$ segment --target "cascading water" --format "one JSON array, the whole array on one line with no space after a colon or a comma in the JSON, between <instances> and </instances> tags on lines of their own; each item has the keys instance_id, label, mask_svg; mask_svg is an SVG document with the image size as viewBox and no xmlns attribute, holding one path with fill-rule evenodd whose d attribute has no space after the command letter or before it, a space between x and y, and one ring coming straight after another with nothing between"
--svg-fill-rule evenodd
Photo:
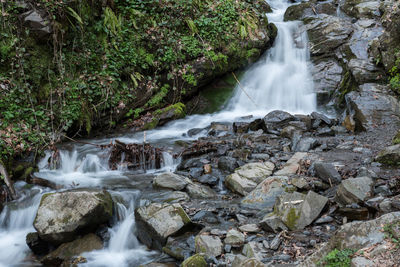
<instances>
[{"instance_id":1,"label":"cascading water","mask_svg":"<svg viewBox=\"0 0 400 267\"><path fill-rule=\"evenodd\" d=\"M172 140L187 138L182 136L191 128L205 128L213 121L232 121L247 115L262 116L275 109L285 110L292 113L308 113L316 110L316 98L313 92L313 83L308 67L307 37L305 32L300 31L298 22L283 22L283 15L290 4L283 0L270 0L269 3L273 9L273 13L267 14L270 22L274 22L278 29L278 35L272 48L255 64L247 71L236 90L226 109L213 114L203 115L194 115L187 118L173 122L164 127L147 132L147 142L170 146ZM115 225L109 229L110 239L103 250L87 253L83 255L89 261L83 266L136 266L149 260L153 254L140 245L134 234L135 226L134 210L140 196L144 192L139 192L141 180L136 181L125 166L121 165L118 170L109 170L108 165L108 150L100 150L97 146L86 145L74 145L72 149L60 151L60 164L57 169L53 169L48 165L49 153L39 164L40 172L34 175L52 181L65 187L99 187L111 190L116 204ZM28 249L25 243L25 237L28 232L33 231L32 223L42 194L41 189L30 190L35 195L29 196L23 196L18 200L6 206L0 216L0 266L21 265L27 254ZM172 157L171 153L163 152L163 165L160 171L173 171L179 162ZM139 143L143 142L143 133L118 136L119 141L128 143L133 142ZM91 140L95 144L109 144L111 139ZM196 138L206 132L204 131L191 138ZM221 179L218 187L223 190ZM19 192L23 191L20 187Z\"/></svg>"}]
</instances>

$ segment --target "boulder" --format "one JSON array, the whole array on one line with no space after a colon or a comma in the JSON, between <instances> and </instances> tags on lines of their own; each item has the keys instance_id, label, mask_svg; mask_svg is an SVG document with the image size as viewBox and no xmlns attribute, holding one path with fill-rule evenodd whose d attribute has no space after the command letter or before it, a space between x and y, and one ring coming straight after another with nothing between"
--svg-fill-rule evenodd
<instances>
[{"instance_id":1,"label":"boulder","mask_svg":"<svg viewBox=\"0 0 400 267\"><path fill-rule=\"evenodd\" d=\"M302 194L297 192L289 193L284 194L278 197L275 207L276 214L277 214L285 225L291 230L302 229L312 223L319 215L322 210L325 206L329 199L312 191L309 191L307 195Z\"/></svg>"},{"instance_id":2,"label":"boulder","mask_svg":"<svg viewBox=\"0 0 400 267\"><path fill-rule=\"evenodd\" d=\"M352 58L348 64L348 67L351 72L357 83L362 84L370 82L375 82L379 80L382 75L381 71L380 71L374 63L367 59L360 59Z\"/></svg>"},{"instance_id":3,"label":"boulder","mask_svg":"<svg viewBox=\"0 0 400 267\"><path fill-rule=\"evenodd\" d=\"M347 0L343 5L341 8L348 16L358 18L372 18L376 17L377 18L381 16L379 9L382 2L378 1L373 1L351 0Z\"/></svg>"},{"instance_id":4,"label":"boulder","mask_svg":"<svg viewBox=\"0 0 400 267\"><path fill-rule=\"evenodd\" d=\"M288 230L288 229L284 223L282 221L279 216L274 213L270 213L266 215L265 215L261 222L260 220L260 225L265 231L278 233L279 232L283 230Z\"/></svg>"},{"instance_id":5,"label":"boulder","mask_svg":"<svg viewBox=\"0 0 400 267\"><path fill-rule=\"evenodd\" d=\"M314 89L316 93L317 97L317 104L321 105L326 104L331 100L331 97L339 87L341 85L343 69L336 60L330 59L324 59L314 64L311 70L312 75L314 82Z\"/></svg>"},{"instance_id":6,"label":"boulder","mask_svg":"<svg viewBox=\"0 0 400 267\"><path fill-rule=\"evenodd\" d=\"M41 259L41 263L42 263L46 266L70 266L73 258L78 256L85 252L89 252L95 250L99 250L103 248L103 244L101 239L97 235L93 234L88 234L83 237L75 240L71 242L65 243L61 245L55 250L50 253Z\"/></svg>"},{"instance_id":7,"label":"boulder","mask_svg":"<svg viewBox=\"0 0 400 267\"><path fill-rule=\"evenodd\" d=\"M241 201L241 206L245 208L255 209L260 210L272 210L273 207L278 196L282 194L290 187L288 183L288 178L285 176L272 176L267 178L262 182Z\"/></svg>"},{"instance_id":8,"label":"boulder","mask_svg":"<svg viewBox=\"0 0 400 267\"><path fill-rule=\"evenodd\" d=\"M82 189L78 190L54 193L48 193L43 195L33 224L41 239L56 244L64 243L75 239L81 231L95 230L101 224L106 223L111 219L113 203L111 196L107 191L97 190L88 190Z\"/></svg>"},{"instance_id":9,"label":"boulder","mask_svg":"<svg viewBox=\"0 0 400 267\"><path fill-rule=\"evenodd\" d=\"M200 253L204 254L208 258L217 257L221 255L223 251L223 249L222 251L223 245L219 237L210 235L201 234L197 236L196 235L195 242L196 253Z\"/></svg>"},{"instance_id":10,"label":"boulder","mask_svg":"<svg viewBox=\"0 0 400 267\"><path fill-rule=\"evenodd\" d=\"M274 175L279 176L287 176L291 175L296 174L300 167L300 162L306 158L308 154L303 152L296 152L283 166L283 168L274 173Z\"/></svg>"},{"instance_id":11,"label":"boulder","mask_svg":"<svg viewBox=\"0 0 400 267\"><path fill-rule=\"evenodd\" d=\"M339 204L344 205L355 203L361 203L365 201L369 197L373 197L373 187L374 181L369 177L358 177L356 178L350 178L342 181L340 185L338 186L336 194L336 199Z\"/></svg>"},{"instance_id":12,"label":"boulder","mask_svg":"<svg viewBox=\"0 0 400 267\"><path fill-rule=\"evenodd\" d=\"M189 195L187 193L179 191L170 191L163 197L162 201L168 203L175 203L183 201L189 201L190 199Z\"/></svg>"},{"instance_id":13,"label":"boulder","mask_svg":"<svg viewBox=\"0 0 400 267\"><path fill-rule=\"evenodd\" d=\"M153 186L158 188L162 188L174 190L181 190L185 188L187 184L185 177L169 172L165 173L164 173L157 176L153 179Z\"/></svg>"},{"instance_id":14,"label":"boulder","mask_svg":"<svg viewBox=\"0 0 400 267\"><path fill-rule=\"evenodd\" d=\"M49 246L48 242L45 241L40 238L37 232L30 232L32 233L28 233L26 237L26 242L28 246L32 251L35 255L39 255L39 256L47 254L49 251Z\"/></svg>"},{"instance_id":15,"label":"boulder","mask_svg":"<svg viewBox=\"0 0 400 267\"><path fill-rule=\"evenodd\" d=\"M39 38L41 38L49 36L52 32L53 31L51 23L40 11L36 10L30 10L22 15L24 23L34 32L36 33Z\"/></svg>"},{"instance_id":16,"label":"boulder","mask_svg":"<svg viewBox=\"0 0 400 267\"><path fill-rule=\"evenodd\" d=\"M235 169L239 167L239 166L236 159L232 157L228 157L224 156L218 159L218 168L223 171L226 171L230 173L234 172Z\"/></svg>"},{"instance_id":17,"label":"boulder","mask_svg":"<svg viewBox=\"0 0 400 267\"><path fill-rule=\"evenodd\" d=\"M244 234L235 229L232 229L227 232L226 237L224 240L225 245L230 245L233 247L240 247L244 244L245 238Z\"/></svg>"},{"instance_id":18,"label":"boulder","mask_svg":"<svg viewBox=\"0 0 400 267\"><path fill-rule=\"evenodd\" d=\"M262 260L263 258L262 252L264 252L263 244L261 243L256 242L252 241L244 245L244 246L242 250L242 254L246 256L248 258L254 258L258 260Z\"/></svg>"},{"instance_id":19,"label":"boulder","mask_svg":"<svg viewBox=\"0 0 400 267\"><path fill-rule=\"evenodd\" d=\"M189 240L193 241L194 244L194 237L189 233L186 234L178 237L168 237L166 245L163 247L162 251L167 254L174 258L179 260L183 260L189 257L193 254L194 250L194 248L189 244Z\"/></svg>"},{"instance_id":20,"label":"boulder","mask_svg":"<svg viewBox=\"0 0 400 267\"><path fill-rule=\"evenodd\" d=\"M315 175L323 181L329 184L336 184L340 183L342 179L341 176L333 164L329 163L319 162L315 162L313 165L313 170L314 168Z\"/></svg>"},{"instance_id":21,"label":"boulder","mask_svg":"<svg viewBox=\"0 0 400 267\"><path fill-rule=\"evenodd\" d=\"M250 233L258 233L260 231L260 227L259 229L258 225L254 224L246 224L239 227L239 229L240 231Z\"/></svg>"},{"instance_id":22,"label":"boulder","mask_svg":"<svg viewBox=\"0 0 400 267\"><path fill-rule=\"evenodd\" d=\"M292 148L293 151L300 152L307 152L311 150L312 149L316 148L319 144L318 140L314 138L310 137L302 137L297 143L293 143Z\"/></svg>"},{"instance_id":23,"label":"boulder","mask_svg":"<svg viewBox=\"0 0 400 267\"><path fill-rule=\"evenodd\" d=\"M203 256L199 254L196 254L188 258L182 263L181 267L206 267L208 266L206 261Z\"/></svg>"},{"instance_id":24,"label":"boulder","mask_svg":"<svg viewBox=\"0 0 400 267\"><path fill-rule=\"evenodd\" d=\"M244 256L240 255L236 255L233 262L232 263L232 267L266 267L267 265L254 258L248 258Z\"/></svg>"},{"instance_id":25,"label":"boulder","mask_svg":"<svg viewBox=\"0 0 400 267\"><path fill-rule=\"evenodd\" d=\"M135 216L137 223L137 233L139 240L149 247L161 250L165 244L169 236L183 232L191 226L192 222L180 204L169 204L153 203L147 206L141 207L135 210Z\"/></svg>"},{"instance_id":26,"label":"boulder","mask_svg":"<svg viewBox=\"0 0 400 267\"><path fill-rule=\"evenodd\" d=\"M191 182L186 186L186 190L189 195L191 198L204 199L214 198L217 196L216 192L209 187L208 186L196 183Z\"/></svg>"},{"instance_id":27,"label":"boulder","mask_svg":"<svg viewBox=\"0 0 400 267\"><path fill-rule=\"evenodd\" d=\"M287 112L278 110L276 110L267 114L263 119L263 123L262 127L265 132L275 134L279 133L280 130L287 125L287 123L296 119L294 116Z\"/></svg>"},{"instance_id":28,"label":"boulder","mask_svg":"<svg viewBox=\"0 0 400 267\"><path fill-rule=\"evenodd\" d=\"M379 162L386 165L399 166L400 164L400 144L396 144L398 145L393 145L385 148L379 152L375 160L378 162Z\"/></svg>"},{"instance_id":29,"label":"boulder","mask_svg":"<svg viewBox=\"0 0 400 267\"><path fill-rule=\"evenodd\" d=\"M246 195L256 187L260 183L266 178L270 176L275 167L274 163L268 162L260 162L258 163L249 163L240 167L240 168L236 169L234 173L230 175L225 178L225 183L228 188L234 192L238 193L242 195Z\"/></svg>"}]
</instances>

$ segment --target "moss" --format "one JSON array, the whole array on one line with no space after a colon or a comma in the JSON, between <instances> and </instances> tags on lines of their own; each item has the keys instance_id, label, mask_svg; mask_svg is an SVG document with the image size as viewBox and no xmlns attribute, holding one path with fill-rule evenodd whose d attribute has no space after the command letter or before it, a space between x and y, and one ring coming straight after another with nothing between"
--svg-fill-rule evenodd
<instances>
[{"instance_id":1,"label":"moss","mask_svg":"<svg viewBox=\"0 0 400 267\"><path fill-rule=\"evenodd\" d=\"M100 199L103 203L104 211L109 214L110 218L112 215L113 205L113 201L111 196L109 192L105 191L102 193L100 193L96 194L96 197Z\"/></svg>"},{"instance_id":2,"label":"moss","mask_svg":"<svg viewBox=\"0 0 400 267\"><path fill-rule=\"evenodd\" d=\"M189 217L183 209L182 207L175 207L175 210L182 219L183 223L186 224L191 223L191 219Z\"/></svg>"},{"instance_id":3,"label":"moss","mask_svg":"<svg viewBox=\"0 0 400 267\"><path fill-rule=\"evenodd\" d=\"M353 77L350 71L346 71L344 75L341 83L339 87L339 93L340 91L339 99L339 103L343 103L344 101L345 95L350 92L353 91L357 90L357 87Z\"/></svg>"},{"instance_id":4,"label":"moss","mask_svg":"<svg viewBox=\"0 0 400 267\"><path fill-rule=\"evenodd\" d=\"M147 123L143 126L143 130L150 130L156 128L159 122L159 119L155 117L154 117L151 122Z\"/></svg>"},{"instance_id":5,"label":"moss","mask_svg":"<svg viewBox=\"0 0 400 267\"><path fill-rule=\"evenodd\" d=\"M179 260L184 260L183 251L183 249L178 247L175 247L174 250L166 246L162 248L162 251L167 254Z\"/></svg>"},{"instance_id":6,"label":"moss","mask_svg":"<svg viewBox=\"0 0 400 267\"><path fill-rule=\"evenodd\" d=\"M396 135L393 137L392 142L393 145L400 144L400 131L398 131Z\"/></svg>"},{"instance_id":7,"label":"moss","mask_svg":"<svg viewBox=\"0 0 400 267\"><path fill-rule=\"evenodd\" d=\"M296 210L295 208L291 208L288 213L286 217L285 223L291 230L295 229L295 228L297 221L300 217L300 216L296 214Z\"/></svg>"},{"instance_id":8,"label":"moss","mask_svg":"<svg viewBox=\"0 0 400 267\"><path fill-rule=\"evenodd\" d=\"M207 263L203 256L198 254L196 254L188 258L182 263L181 267L207 267Z\"/></svg>"}]
</instances>

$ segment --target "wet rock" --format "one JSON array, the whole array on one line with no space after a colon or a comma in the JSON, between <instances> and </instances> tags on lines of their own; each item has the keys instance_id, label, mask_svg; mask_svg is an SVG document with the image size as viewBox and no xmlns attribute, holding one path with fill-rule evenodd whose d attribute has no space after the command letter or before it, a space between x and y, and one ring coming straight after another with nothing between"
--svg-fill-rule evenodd
<instances>
[{"instance_id":1,"label":"wet rock","mask_svg":"<svg viewBox=\"0 0 400 267\"><path fill-rule=\"evenodd\" d=\"M190 168L189 174L191 178L198 179L203 173L203 168L199 167L195 168Z\"/></svg>"},{"instance_id":2,"label":"wet rock","mask_svg":"<svg viewBox=\"0 0 400 267\"><path fill-rule=\"evenodd\" d=\"M263 119L263 130L268 133L276 134L279 133L278 129L283 128L287 123L296 119L294 116L287 112L278 110L276 110L267 114Z\"/></svg>"},{"instance_id":3,"label":"wet rock","mask_svg":"<svg viewBox=\"0 0 400 267\"><path fill-rule=\"evenodd\" d=\"M351 59L349 63L348 62L348 67L356 81L360 84L378 81L380 76L382 75L379 70L374 63L364 59Z\"/></svg>"},{"instance_id":4,"label":"wet rock","mask_svg":"<svg viewBox=\"0 0 400 267\"><path fill-rule=\"evenodd\" d=\"M187 133L188 136L191 137L192 137L201 133L204 129L202 128L192 128L194 129L190 129Z\"/></svg>"},{"instance_id":5,"label":"wet rock","mask_svg":"<svg viewBox=\"0 0 400 267\"><path fill-rule=\"evenodd\" d=\"M191 182L186 186L186 190L190 197L195 198L202 198L206 199L210 198L214 198L217 196L216 192L209 187L205 185L200 184Z\"/></svg>"},{"instance_id":6,"label":"wet rock","mask_svg":"<svg viewBox=\"0 0 400 267\"><path fill-rule=\"evenodd\" d=\"M380 13L379 11L380 5L380 1L367 1L353 0L349 0L345 2L341 8L348 16L359 18L365 17L370 18L376 17L380 17Z\"/></svg>"},{"instance_id":7,"label":"wet rock","mask_svg":"<svg viewBox=\"0 0 400 267\"><path fill-rule=\"evenodd\" d=\"M246 256L248 258L254 258L258 260L260 260L264 257L262 257L262 253L264 250L262 243L254 242L247 242L249 243L245 244L242 250L242 254Z\"/></svg>"},{"instance_id":8,"label":"wet rock","mask_svg":"<svg viewBox=\"0 0 400 267\"><path fill-rule=\"evenodd\" d=\"M185 177L169 172L168 173L164 173L157 176L153 179L153 186L155 187L168 189L175 190L181 190L185 188L187 184Z\"/></svg>"},{"instance_id":9,"label":"wet rock","mask_svg":"<svg viewBox=\"0 0 400 267\"><path fill-rule=\"evenodd\" d=\"M234 122L233 124L233 128L234 132L238 134L247 133L249 131L250 123L246 122Z\"/></svg>"},{"instance_id":10,"label":"wet rock","mask_svg":"<svg viewBox=\"0 0 400 267\"><path fill-rule=\"evenodd\" d=\"M275 207L276 212L282 221L288 228L292 230L299 229L303 229L310 224L317 218L324 207L328 201L328 198L320 195L310 190L306 196L297 192L289 193L284 194L278 197Z\"/></svg>"},{"instance_id":11,"label":"wet rock","mask_svg":"<svg viewBox=\"0 0 400 267\"><path fill-rule=\"evenodd\" d=\"M373 196L373 180L369 177L359 177L355 178L350 178L342 181L337 190L336 195L336 199L339 204L345 205L355 203L361 203L369 197Z\"/></svg>"},{"instance_id":12,"label":"wet rock","mask_svg":"<svg viewBox=\"0 0 400 267\"><path fill-rule=\"evenodd\" d=\"M306 153L301 152L297 152L284 164L282 169L274 173L274 175L279 176L287 176L291 175L296 174L300 167L300 162L307 157L308 154Z\"/></svg>"},{"instance_id":13,"label":"wet rock","mask_svg":"<svg viewBox=\"0 0 400 267\"><path fill-rule=\"evenodd\" d=\"M381 151L378 154L375 160L383 164L388 165L396 166L400 165L400 144L396 144L398 145L393 145L385 148Z\"/></svg>"},{"instance_id":14,"label":"wet rock","mask_svg":"<svg viewBox=\"0 0 400 267\"><path fill-rule=\"evenodd\" d=\"M319 144L318 140L314 138L310 137L303 137L295 144L293 146L292 150L298 152L307 152L311 150L312 149L316 148Z\"/></svg>"},{"instance_id":15,"label":"wet rock","mask_svg":"<svg viewBox=\"0 0 400 267\"><path fill-rule=\"evenodd\" d=\"M330 216L324 216L320 218L315 221L316 224L322 224L332 222L334 219Z\"/></svg>"},{"instance_id":16,"label":"wet rock","mask_svg":"<svg viewBox=\"0 0 400 267\"><path fill-rule=\"evenodd\" d=\"M361 207L356 208L348 207L340 207L338 211L339 214L345 217L349 220L367 220L369 217L369 213L367 208Z\"/></svg>"},{"instance_id":17,"label":"wet rock","mask_svg":"<svg viewBox=\"0 0 400 267\"><path fill-rule=\"evenodd\" d=\"M228 188L234 192L238 193L242 195L246 195L252 190L261 182L267 177L271 175L274 168L274 164L270 162L264 162L262 163L249 163L238 168L234 173L230 175L225 178L225 183Z\"/></svg>"},{"instance_id":18,"label":"wet rock","mask_svg":"<svg viewBox=\"0 0 400 267\"><path fill-rule=\"evenodd\" d=\"M232 267L265 267L266 265L254 258L250 258L250 259L244 256L240 255L236 255L233 262L232 263Z\"/></svg>"},{"instance_id":19,"label":"wet rock","mask_svg":"<svg viewBox=\"0 0 400 267\"><path fill-rule=\"evenodd\" d=\"M288 229L284 223L282 221L276 214L272 213L265 215L261 222L260 223L261 227L266 231L271 232L271 231L276 233L283 230L287 230Z\"/></svg>"},{"instance_id":20,"label":"wet rock","mask_svg":"<svg viewBox=\"0 0 400 267\"><path fill-rule=\"evenodd\" d=\"M251 156L251 158L256 160L265 161L269 160L270 158L269 154L263 153L252 153Z\"/></svg>"},{"instance_id":21,"label":"wet rock","mask_svg":"<svg viewBox=\"0 0 400 267\"><path fill-rule=\"evenodd\" d=\"M201 176L196 179L201 183L206 184L213 186L218 184L219 178L211 174L205 174Z\"/></svg>"},{"instance_id":22,"label":"wet rock","mask_svg":"<svg viewBox=\"0 0 400 267\"><path fill-rule=\"evenodd\" d=\"M291 139L295 133L299 131L298 128L297 128L293 126L290 125L282 129L281 133L280 134L282 137Z\"/></svg>"},{"instance_id":23,"label":"wet rock","mask_svg":"<svg viewBox=\"0 0 400 267\"><path fill-rule=\"evenodd\" d=\"M195 237L196 254L197 253L204 253L206 257L210 258L211 257L217 257L219 256L224 252L222 251L223 245L219 237L209 235L201 234Z\"/></svg>"},{"instance_id":24,"label":"wet rock","mask_svg":"<svg viewBox=\"0 0 400 267\"><path fill-rule=\"evenodd\" d=\"M39 38L43 38L49 36L52 32L52 27L50 22L46 17L42 15L40 11L36 10L30 10L22 15L24 23L32 30L36 33Z\"/></svg>"},{"instance_id":25,"label":"wet rock","mask_svg":"<svg viewBox=\"0 0 400 267\"><path fill-rule=\"evenodd\" d=\"M208 266L206 261L204 257L203 256L199 254L196 254L188 258L182 263L181 267L206 267Z\"/></svg>"},{"instance_id":26,"label":"wet rock","mask_svg":"<svg viewBox=\"0 0 400 267\"><path fill-rule=\"evenodd\" d=\"M313 169L315 173L315 175L323 181L329 184L336 184L340 183L342 179L341 176L334 166L333 164L329 163L319 162L315 162L313 165Z\"/></svg>"},{"instance_id":27,"label":"wet rock","mask_svg":"<svg viewBox=\"0 0 400 267\"><path fill-rule=\"evenodd\" d=\"M293 177L292 179L291 177L290 183L294 186L299 189L306 190L310 188L309 184L305 178L303 177Z\"/></svg>"},{"instance_id":28,"label":"wet rock","mask_svg":"<svg viewBox=\"0 0 400 267\"><path fill-rule=\"evenodd\" d=\"M170 204L175 203L183 201L189 201L190 199L190 198L187 193L179 191L174 191L169 193L168 193L163 201L163 202L172 203Z\"/></svg>"},{"instance_id":29,"label":"wet rock","mask_svg":"<svg viewBox=\"0 0 400 267\"><path fill-rule=\"evenodd\" d=\"M38 233L41 239L56 244L64 243L75 239L81 230L94 230L101 224L108 222L112 216L112 210L113 202L111 196L107 191L95 190L78 190L74 191L70 191L54 193L48 193L43 195L41 201L36 217L34 221L34 226Z\"/></svg>"},{"instance_id":30,"label":"wet rock","mask_svg":"<svg viewBox=\"0 0 400 267\"><path fill-rule=\"evenodd\" d=\"M270 249L275 250L277 250L279 247L282 241L280 237L280 234L278 234L278 236L277 234L271 242L270 245Z\"/></svg>"},{"instance_id":31,"label":"wet rock","mask_svg":"<svg viewBox=\"0 0 400 267\"><path fill-rule=\"evenodd\" d=\"M376 266L374 262L371 260L365 258L361 256L356 257L352 258L351 263L351 267L371 267Z\"/></svg>"},{"instance_id":32,"label":"wet rock","mask_svg":"<svg viewBox=\"0 0 400 267\"><path fill-rule=\"evenodd\" d=\"M29 248L31 249L34 254L39 255L44 255L48 253L49 251L49 246L48 242L45 241L40 238L37 232L31 232L33 233L28 233L26 237L26 242Z\"/></svg>"},{"instance_id":33,"label":"wet rock","mask_svg":"<svg viewBox=\"0 0 400 267\"><path fill-rule=\"evenodd\" d=\"M315 135L318 136L326 137L327 136L335 136L335 131L331 128L327 127L323 127L325 128L320 128L316 131Z\"/></svg>"},{"instance_id":34,"label":"wet rock","mask_svg":"<svg viewBox=\"0 0 400 267\"><path fill-rule=\"evenodd\" d=\"M155 203L136 209L135 216L137 223L137 234L140 241L149 247L161 250L163 246L166 242L168 237L177 233L183 231L191 225L191 220L183 209L180 204L166 204Z\"/></svg>"},{"instance_id":35,"label":"wet rock","mask_svg":"<svg viewBox=\"0 0 400 267\"><path fill-rule=\"evenodd\" d=\"M288 184L288 178L284 176L273 176L267 178L262 182L241 201L241 206L245 208L255 209L262 210L272 210L273 207L278 196L284 193L286 189L290 187Z\"/></svg>"},{"instance_id":36,"label":"wet rock","mask_svg":"<svg viewBox=\"0 0 400 267\"><path fill-rule=\"evenodd\" d=\"M232 229L227 232L226 237L224 240L224 243L233 247L240 247L244 244L245 238L245 237L242 233L235 229Z\"/></svg>"},{"instance_id":37,"label":"wet rock","mask_svg":"<svg viewBox=\"0 0 400 267\"><path fill-rule=\"evenodd\" d=\"M70 266L70 261L76 256L78 256L85 252L89 252L95 250L99 250L103 248L103 244L100 238L93 234L89 234L81 238L61 245L55 250L40 260L46 266L59 266L63 264L66 266Z\"/></svg>"},{"instance_id":38,"label":"wet rock","mask_svg":"<svg viewBox=\"0 0 400 267\"><path fill-rule=\"evenodd\" d=\"M243 225L239 227L239 230L243 232L253 233L257 233L261 230L260 229L256 224L245 224L247 225Z\"/></svg>"},{"instance_id":39,"label":"wet rock","mask_svg":"<svg viewBox=\"0 0 400 267\"><path fill-rule=\"evenodd\" d=\"M302 2L302 3L295 5L289 6L286 11L284 15L284 21L301 20L303 20L313 18L318 16L318 14L323 14L336 15L336 10L335 6L331 3L306 2Z\"/></svg>"},{"instance_id":40,"label":"wet rock","mask_svg":"<svg viewBox=\"0 0 400 267\"><path fill-rule=\"evenodd\" d=\"M239 167L239 166L236 159L232 157L220 157L218 160L218 168L223 171L226 171L231 173L234 172L235 169Z\"/></svg>"},{"instance_id":41,"label":"wet rock","mask_svg":"<svg viewBox=\"0 0 400 267\"><path fill-rule=\"evenodd\" d=\"M323 114L316 112L312 112L311 114L311 118L316 121L316 120L320 121L326 125L327 126L333 126L333 120L329 118Z\"/></svg>"},{"instance_id":42,"label":"wet rock","mask_svg":"<svg viewBox=\"0 0 400 267\"><path fill-rule=\"evenodd\" d=\"M187 235L183 235L185 236L173 237L168 237L167 242L165 245L162 249L163 252L178 260L183 260L186 258L190 257L190 256L193 252L189 246L186 241L187 237Z\"/></svg>"}]
</instances>

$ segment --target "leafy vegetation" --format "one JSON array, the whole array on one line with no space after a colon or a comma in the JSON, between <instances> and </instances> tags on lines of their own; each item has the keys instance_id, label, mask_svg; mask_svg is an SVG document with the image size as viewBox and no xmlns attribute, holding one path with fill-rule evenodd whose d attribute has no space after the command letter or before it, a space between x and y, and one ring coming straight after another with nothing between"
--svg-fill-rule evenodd
<instances>
[{"instance_id":1,"label":"leafy vegetation","mask_svg":"<svg viewBox=\"0 0 400 267\"><path fill-rule=\"evenodd\" d=\"M389 83L391 87L392 90L399 94L400 94L400 51L397 51L395 55L396 61L395 59L395 64L389 72L390 77L389 79Z\"/></svg>"},{"instance_id":2,"label":"leafy vegetation","mask_svg":"<svg viewBox=\"0 0 400 267\"><path fill-rule=\"evenodd\" d=\"M383 229L387 238L391 240L392 242L398 246L400 245L400 222L393 222L395 223L391 223L384 225Z\"/></svg>"},{"instance_id":3,"label":"leafy vegetation","mask_svg":"<svg viewBox=\"0 0 400 267\"><path fill-rule=\"evenodd\" d=\"M268 22L264 14L257 10L264 1L208 0L113 0L104 1L30 0L26 6L17 1L6 1L3 5L0 27L0 159L8 160L21 153L36 152L61 140L64 134L73 136L88 134L95 127L113 127L118 121L136 118L145 112L183 101L195 89L204 85L208 78L238 67L255 55L259 55L266 44L256 39L266 32ZM29 10L37 10L52 33L41 34L31 26L22 23Z\"/></svg>"},{"instance_id":4,"label":"leafy vegetation","mask_svg":"<svg viewBox=\"0 0 400 267\"><path fill-rule=\"evenodd\" d=\"M350 267L351 263L351 257L355 252L354 250L350 249L344 249L342 250L334 249L324 257L320 264L321 266L328 267Z\"/></svg>"}]
</instances>

